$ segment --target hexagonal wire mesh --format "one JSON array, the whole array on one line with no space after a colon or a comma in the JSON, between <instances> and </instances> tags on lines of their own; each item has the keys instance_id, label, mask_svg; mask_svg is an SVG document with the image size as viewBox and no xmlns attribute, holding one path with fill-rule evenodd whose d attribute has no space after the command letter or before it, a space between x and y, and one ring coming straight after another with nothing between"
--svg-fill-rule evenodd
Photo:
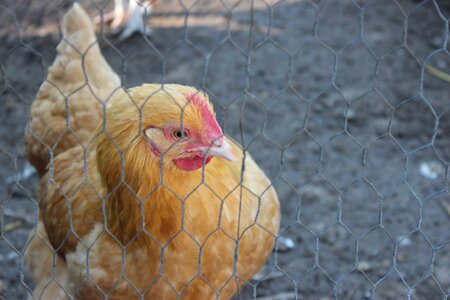
<instances>
[{"instance_id":1,"label":"hexagonal wire mesh","mask_svg":"<svg viewBox=\"0 0 450 300\"><path fill-rule=\"evenodd\" d=\"M450 296L450 206L447 184L449 176L450 145L447 136L450 125L449 111L450 65L448 38L450 7L445 1L391 0L369 1L243 0L191 1L159 0L153 6L153 11L148 20L152 36L137 34L122 40L111 34L101 25L97 36L102 52L126 88L149 82L166 83L175 82L199 87L210 95L224 132L239 142L244 152L249 151L271 180L280 198L282 219L274 251L262 271L245 284L236 297L263 299L398 299L402 298L445 299ZM26 162L23 135L30 105L56 54L56 46L61 40L60 21L69 3L13 1L0 3L0 88L2 125L0 135L1 180L0 221L0 299L25 299L34 289L24 258L29 231L36 230L39 210L35 194L38 178ZM86 1L80 2L92 17L112 9L112 1ZM55 269L48 282L59 284ZM128 265L122 252L122 276ZM162 270L165 260L161 259L161 278L170 285ZM57 254L54 250L52 266L57 267ZM69 205L69 219L75 213ZM191 237L200 249L202 244Z\"/></svg>"}]
</instances>

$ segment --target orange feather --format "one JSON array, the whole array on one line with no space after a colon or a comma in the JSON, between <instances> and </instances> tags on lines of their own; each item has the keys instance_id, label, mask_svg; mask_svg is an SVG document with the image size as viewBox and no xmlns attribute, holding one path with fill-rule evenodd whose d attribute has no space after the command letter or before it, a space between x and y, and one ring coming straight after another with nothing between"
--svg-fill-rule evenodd
<instances>
[{"instance_id":1,"label":"orange feather","mask_svg":"<svg viewBox=\"0 0 450 300\"><path fill-rule=\"evenodd\" d=\"M77 299L102 299L107 294L109 299L121 299L145 295L145 299L176 299L180 294L183 299L230 299L263 265L271 253L280 220L278 198L270 182L248 153L244 152L235 142L226 137L237 160L233 162L216 157L199 170L185 171L176 167L172 162L183 145L169 143L161 136L151 141L160 146L163 155L159 157L152 153L145 131L148 127L162 127L168 124L182 124L201 132L207 124L198 105L187 100L186 95L197 95L213 114L213 108L206 95L193 88L174 84L161 85L149 84L121 92L115 91L103 120L97 118L97 131L92 131L89 139L83 140L85 147L76 142L58 150L51 169L44 169L38 194L41 221L38 230L51 244L51 249L37 237L32 238L28 252L31 267L36 266L37 252L45 256L57 251L61 285L49 284L51 264L38 266L47 276L39 276L39 270L31 270L39 288L34 292L49 299L61 299L69 295ZM83 93L79 101L96 103L95 95ZM75 5L68 14L85 16L80 6ZM41 98L37 97L34 106L44 103ZM35 162L39 158L37 154L31 156Z\"/></svg>"}]
</instances>

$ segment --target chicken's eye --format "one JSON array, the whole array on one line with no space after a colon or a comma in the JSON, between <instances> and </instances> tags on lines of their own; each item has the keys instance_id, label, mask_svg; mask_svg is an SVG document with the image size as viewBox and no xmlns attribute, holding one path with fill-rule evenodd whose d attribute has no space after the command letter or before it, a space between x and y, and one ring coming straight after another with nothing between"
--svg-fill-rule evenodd
<instances>
[{"instance_id":1,"label":"chicken's eye","mask_svg":"<svg viewBox=\"0 0 450 300\"><path fill-rule=\"evenodd\" d=\"M188 137L188 132L186 131L179 130L175 130L172 132L172 136L177 139L184 138Z\"/></svg>"}]
</instances>

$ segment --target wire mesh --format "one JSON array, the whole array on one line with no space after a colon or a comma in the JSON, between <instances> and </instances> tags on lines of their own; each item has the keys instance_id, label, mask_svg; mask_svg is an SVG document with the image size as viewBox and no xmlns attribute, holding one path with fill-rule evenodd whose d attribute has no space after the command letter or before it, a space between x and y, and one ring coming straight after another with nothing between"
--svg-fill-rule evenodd
<instances>
[{"instance_id":1,"label":"wire mesh","mask_svg":"<svg viewBox=\"0 0 450 300\"><path fill-rule=\"evenodd\" d=\"M118 74L123 88L154 82L193 85L209 94L223 131L241 144L245 156L249 152L268 176L281 201L281 229L275 237L275 248L264 268L250 280L236 277L241 284L235 299L448 299L450 295L450 249L449 147L447 132L449 128L450 59L448 46L450 6L445 1L157 1L136 3L149 16L144 32L122 40L120 35L112 35L105 25L98 26L97 41L106 60ZM38 177L27 163L22 136L29 116L29 108L56 55L56 47L62 39L61 18L71 5L71 2L36 1L8 1L0 3L0 97L3 104L1 109L0 158L4 167L0 169L2 183L0 200L0 299L23 299L33 295L34 285L25 261L29 231L35 238L44 238L37 232L40 199L35 198ZM64 218L71 224L65 240L84 244L84 256L79 261L87 271L84 281L78 278L80 291L87 282L96 286L98 298L108 298L126 282L135 293L132 297L145 298L152 287L163 282L177 299L197 279L206 283L218 299L222 290L211 285L200 264L204 244L186 229L183 211L191 193L205 188L215 193L203 176L189 195L178 195L164 182L164 173L158 187L165 187L180 205L180 228L163 243L145 230L144 204L152 196L136 197L142 215L138 216L144 235L160 247L159 269L152 275L145 274L145 266L137 266L127 258L128 245L139 239L139 234L127 237L127 245L110 244L111 260L119 258L120 270L108 270L115 276L110 290L103 290L94 279L97 271L89 266L96 262L90 256L95 244L106 235L114 237L106 223L106 204L111 194L98 192L98 211L104 224L86 239L71 225L77 217L89 224L90 216L79 216L71 205L75 191L95 189L87 174L90 166L86 155L83 156L83 174L69 194L52 176L57 144L46 146L50 157L48 190L61 193L68 212ZM190 247L198 250L190 280L178 287L166 276L164 254L168 246L180 236L191 241ZM66 96L61 87L54 86L64 98L67 112L71 105L70 96L84 90L96 96L103 115L109 105L114 91L99 94L88 80ZM54 253L49 261L53 271L44 286L58 285L71 298L71 289L61 282L60 272L63 263L56 250L47 242L48 249ZM102 22L119 1L80 1L91 17L99 15ZM58 140L66 136L83 145L82 152L90 151L72 126L70 114L65 121L65 129ZM120 153L120 184L134 192L124 173L126 149L109 137ZM143 268L142 276L149 278L145 288L140 287L127 277L128 268ZM219 231L224 200L216 194L218 229L207 234L210 236ZM138 131L130 133L130 141L142 139L141 114ZM242 180L246 169L241 168L241 179L236 189L246 190ZM239 239L231 235L224 239L236 244L238 249ZM236 275L238 252L234 253L233 275ZM129 106L141 110L131 95ZM77 50L85 58L96 42L85 51ZM180 119L182 124L184 108L180 107ZM152 94L144 102L152 101Z\"/></svg>"}]
</instances>

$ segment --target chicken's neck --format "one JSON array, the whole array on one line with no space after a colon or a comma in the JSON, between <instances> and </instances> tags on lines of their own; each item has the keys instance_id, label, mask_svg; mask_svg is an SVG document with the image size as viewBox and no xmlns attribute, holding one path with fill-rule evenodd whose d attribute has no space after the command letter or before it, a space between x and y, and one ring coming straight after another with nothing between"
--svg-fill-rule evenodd
<instances>
[{"instance_id":1,"label":"chicken's neck","mask_svg":"<svg viewBox=\"0 0 450 300\"><path fill-rule=\"evenodd\" d=\"M144 243L149 245L155 243L153 238L161 244L167 243L167 239L175 235L181 229L182 202L201 180L201 170L187 172L176 168L164 169L161 175L159 160L148 158L144 161L130 160L125 162L125 180L111 176L105 178L106 184L111 194L110 199L106 201L107 224L112 234L124 245L131 242L136 245Z\"/></svg>"}]
</instances>

